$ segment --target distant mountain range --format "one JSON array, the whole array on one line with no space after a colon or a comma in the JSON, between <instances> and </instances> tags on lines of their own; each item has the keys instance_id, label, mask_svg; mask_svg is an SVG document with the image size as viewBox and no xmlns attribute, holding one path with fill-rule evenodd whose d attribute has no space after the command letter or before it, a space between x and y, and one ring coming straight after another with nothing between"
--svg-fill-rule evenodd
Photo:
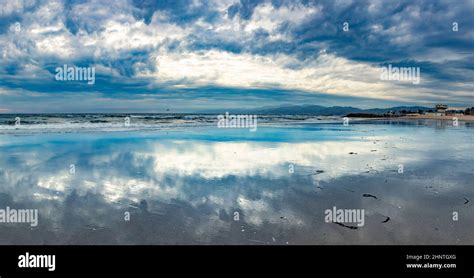
<instances>
[{"instance_id":1,"label":"distant mountain range","mask_svg":"<svg viewBox=\"0 0 474 278\"><path fill-rule=\"evenodd\" d=\"M237 110L219 111L207 111L210 113L223 113L227 112L232 113L259 114L286 115L306 115L329 116L342 116L351 113L359 113L380 114L387 113L390 111L394 112L407 111L417 112L419 110L426 111L433 110L433 108L418 106L400 106L388 108L380 108L364 109L348 106L334 106L328 107L317 105L303 105L299 106L293 105L295 106L269 107L243 111L243 110L235 111Z\"/></svg>"}]
</instances>

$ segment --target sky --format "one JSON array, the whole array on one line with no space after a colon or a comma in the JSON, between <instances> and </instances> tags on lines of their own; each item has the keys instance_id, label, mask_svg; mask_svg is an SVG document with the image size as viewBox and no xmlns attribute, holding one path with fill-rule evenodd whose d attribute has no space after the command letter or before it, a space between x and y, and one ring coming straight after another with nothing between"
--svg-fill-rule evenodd
<instances>
[{"instance_id":1,"label":"sky","mask_svg":"<svg viewBox=\"0 0 474 278\"><path fill-rule=\"evenodd\" d=\"M452 107L474 107L474 0L413 0L409 1L381 0L326 0L320 1L298 0L160 0L49 0L0 0L0 113L159 112L195 112L294 105L350 106L362 108L388 107L402 105L420 105L432 107L437 103L445 103ZM57 80L57 68L63 66L92 68L96 76L93 83L82 80ZM417 85L413 80L381 79L381 71L389 66L393 68L420 68L420 81Z\"/></svg>"}]
</instances>

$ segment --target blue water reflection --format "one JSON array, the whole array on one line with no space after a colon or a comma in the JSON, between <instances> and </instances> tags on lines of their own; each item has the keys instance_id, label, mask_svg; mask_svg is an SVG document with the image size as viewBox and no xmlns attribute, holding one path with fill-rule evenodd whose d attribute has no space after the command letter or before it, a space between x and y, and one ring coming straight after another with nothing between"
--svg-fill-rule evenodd
<instances>
[{"instance_id":1,"label":"blue water reflection","mask_svg":"<svg viewBox=\"0 0 474 278\"><path fill-rule=\"evenodd\" d=\"M474 244L474 214L472 209L474 170L473 127L467 124L456 127L434 122L389 122L377 121L344 126L339 123L265 126L252 133L245 130L207 127L138 132L14 134L0 135L0 206L39 208L40 219L38 227L0 223L0 244ZM324 222L324 211L334 206L344 208L366 209L365 227L355 230ZM459 221L452 221L453 211L459 212ZM378 199L363 197L367 192ZM398 173L399 165L403 165L404 173ZM126 214L130 212L130 221L126 221ZM69 172L73 164L76 173ZM391 221L382 223L388 216Z\"/></svg>"}]
</instances>

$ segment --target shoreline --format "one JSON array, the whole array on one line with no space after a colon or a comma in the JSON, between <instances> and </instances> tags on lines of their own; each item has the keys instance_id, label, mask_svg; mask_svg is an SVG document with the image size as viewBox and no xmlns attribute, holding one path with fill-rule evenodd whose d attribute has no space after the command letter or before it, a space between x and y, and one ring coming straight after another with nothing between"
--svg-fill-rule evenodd
<instances>
[{"instance_id":1,"label":"shoreline","mask_svg":"<svg viewBox=\"0 0 474 278\"><path fill-rule=\"evenodd\" d=\"M457 118L458 120L459 121L474 122L474 115L457 115L447 116L427 115L407 115L399 118L408 119L427 119L436 120L453 121L454 118Z\"/></svg>"},{"instance_id":2,"label":"shoreline","mask_svg":"<svg viewBox=\"0 0 474 278\"><path fill-rule=\"evenodd\" d=\"M456 117L459 121L470 122L474 122L474 115L459 115L447 116L425 115L405 115L407 116L393 117L348 117L352 119L369 120L418 120L422 119L427 120L433 120L452 121Z\"/></svg>"}]
</instances>

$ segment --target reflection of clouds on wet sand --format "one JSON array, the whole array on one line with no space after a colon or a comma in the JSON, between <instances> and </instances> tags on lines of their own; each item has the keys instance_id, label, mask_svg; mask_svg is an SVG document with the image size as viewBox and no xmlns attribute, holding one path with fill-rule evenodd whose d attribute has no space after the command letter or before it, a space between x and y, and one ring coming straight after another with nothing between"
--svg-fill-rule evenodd
<instances>
[{"instance_id":1,"label":"reflection of clouds on wet sand","mask_svg":"<svg viewBox=\"0 0 474 278\"><path fill-rule=\"evenodd\" d=\"M39 207L42 221L35 233L53 232L54 238L50 242L104 243L104 238L110 237L105 243L233 243L237 244L268 243L366 243L472 243L472 237L448 218L454 208L464 213L463 226L473 228L473 214L466 214L466 207L456 205L457 197L464 196L474 197L472 188L467 187L466 180L472 179L472 169L463 163L471 161L469 134L458 133L459 143L451 145L438 144L453 134L448 132L428 141L432 129L421 129L412 135L401 131L379 135L354 133L345 140L275 142L270 140L242 141L170 140L128 139L124 140L104 139L65 143L60 141L19 146L3 145L0 160L0 192L11 198L10 203L26 203ZM333 206L366 209L366 226L355 232L336 225L324 223L323 211ZM132 221L127 224L123 219L123 211L132 211ZM399 164L404 164L405 173L401 175L396 172ZM362 198L363 193L375 194L379 199ZM76 164L76 174L69 174L69 164ZM239 213L239 221L233 221L235 211ZM380 224L388 216L392 219L387 224ZM289 164L294 165L294 173L289 172ZM281 129L282 133L290 133L292 129ZM146 208L139 204L146 199ZM427 236L421 239L420 232Z\"/></svg>"}]
</instances>

